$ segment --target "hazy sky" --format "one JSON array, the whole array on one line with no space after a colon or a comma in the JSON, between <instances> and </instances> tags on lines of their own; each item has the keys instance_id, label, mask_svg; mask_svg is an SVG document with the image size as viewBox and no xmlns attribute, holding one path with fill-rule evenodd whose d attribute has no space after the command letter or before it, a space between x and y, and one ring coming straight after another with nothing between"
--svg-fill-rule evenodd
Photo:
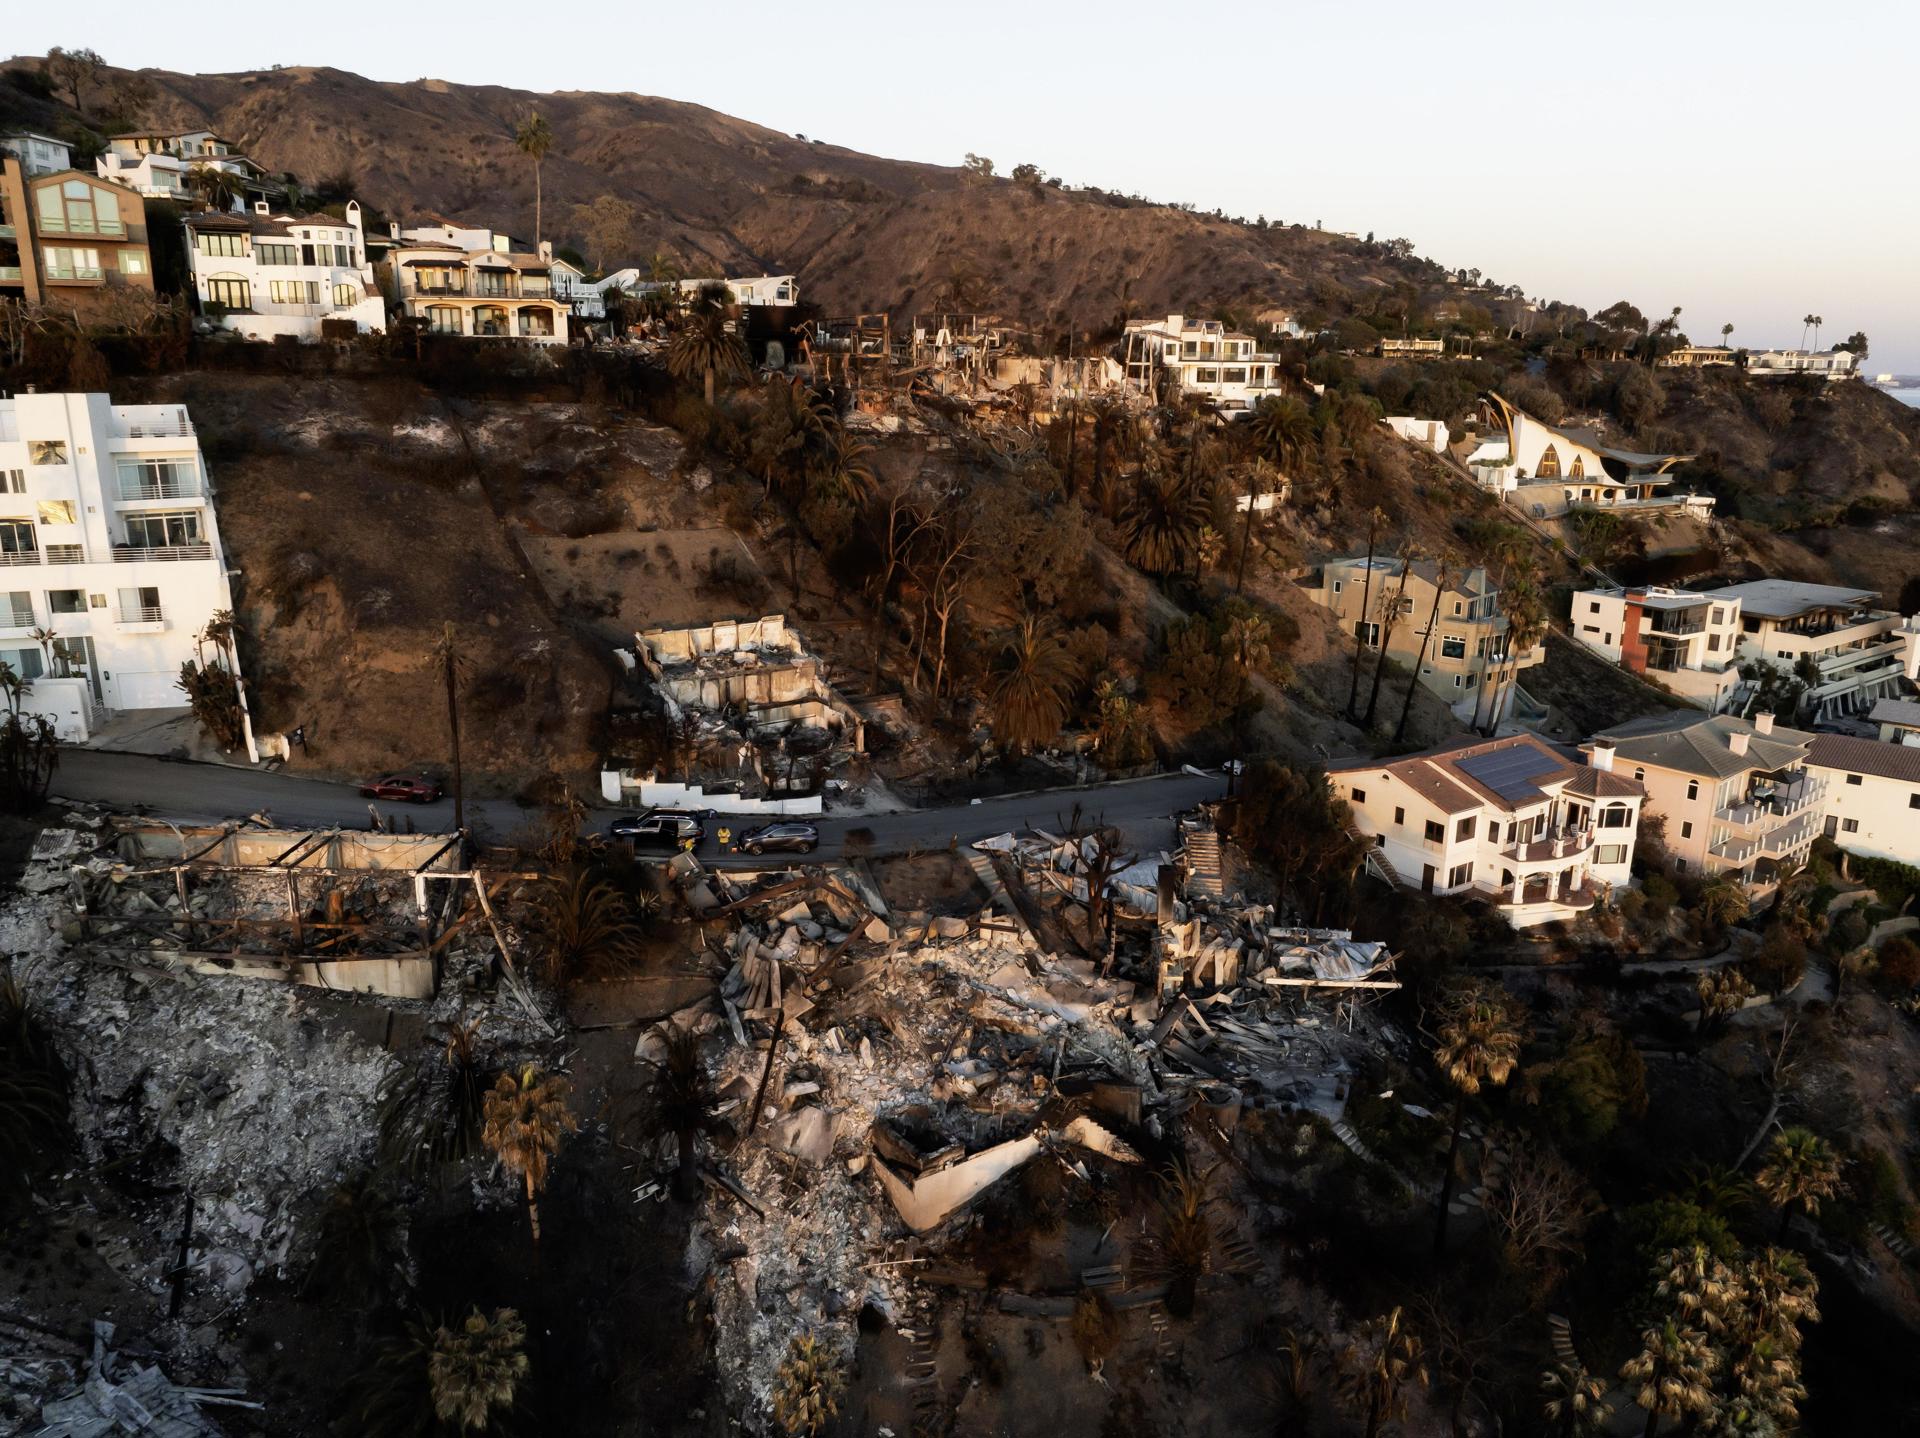
<instances>
[{"instance_id":1,"label":"hazy sky","mask_svg":"<svg viewBox=\"0 0 1920 1438\"><path fill-rule=\"evenodd\" d=\"M222 72L294 63L335 66L386 80L436 78L532 88L629 90L693 101L773 127L888 156L952 164L973 150L1007 168L1026 160L1068 180L1240 213L1413 239L1420 253L1595 310L1624 296L1651 314L1682 305L1682 326L1703 343L1732 321L1735 343L1799 345L1806 312L1825 315L1824 342L1867 330L1873 370L1920 370L1920 1L1577 0L1573 3L1166 3L853 3L603 7L480 3L330 15L296 6L202 3L188 9L101 0L72 12L8 1L0 46L21 53L90 45L116 65Z\"/></svg>"}]
</instances>

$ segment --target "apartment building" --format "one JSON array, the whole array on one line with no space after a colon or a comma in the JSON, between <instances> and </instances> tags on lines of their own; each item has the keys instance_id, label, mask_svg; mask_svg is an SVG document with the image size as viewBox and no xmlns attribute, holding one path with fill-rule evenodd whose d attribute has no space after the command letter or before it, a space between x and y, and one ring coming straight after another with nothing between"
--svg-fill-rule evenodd
<instances>
[{"instance_id":1,"label":"apartment building","mask_svg":"<svg viewBox=\"0 0 1920 1438\"><path fill-rule=\"evenodd\" d=\"M1876 701L1867 716L1867 721L1878 726L1878 737L1882 742L1920 747L1920 702L1908 700L1884 698Z\"/></svg>"},{"instance_id":2,"label":"apartment building","mask_svg":"<svg viewBox=\"0 0 1920 1438\"><path fill-rule=\"evenodd\" d=\"M1920 866L1920 749L1911 745L1820 733L1812 738L1806 762L1809 771L1824 780L1823 833L1849 852Z\"/></svg>"},{"instance_id":3,"label":"apartment building","mask_svg":"<svg viewBox=\"0 0 1920 1438\"><path fill-rule=\"evenodd\" d=\"M282 205L287 197L287 187L229 141L205 129L176 132L138 132L111 136L96 163L96 175L132 189L142 196L185 202L194 198L193 171L203 168L221 170L234 178L238 190L233 207L239 212L259 201Z\"/></svg>"},{"instance_id":4,"label":"apartment building","mask_svg":"<svg viewBox=\"0 0 1920 1438\"><path fill-rule=\"evenodd\" d=\"M1803 860L1820 827L1825 780L1805 764L1814 736L1776 725L1772 714L1757 714L1751 721L1733 716L1678 712L1635 719L1594 736L1581 747L1591 755L1611 750L1614 769L1644 786L1646 813L1665 818L1665 846L1679 870L1709 875L1730 874L1751 885L1766 882L1779 862Z\"/></svg>"},{"instance_id":5,"label":"apartment building","mask_svg":"<svg viewBox=\"0 0 1920 1438\"><path fill-rule=\"evenodd\" d=\"M44 692L25 706L39 713L45 702L72 739L108 712L184 705L177 683L183 663L197 657L195 640L216 612L232 610L232 601L208 478L190 419L183 405L115 405L106 394L24 394L0 401L0 657ZM85 696L78 719L62 712L56 698L67 689Z\"/></svg>"},{"instance_id":6,"label":"apartment building","mask_svg":"<svg viewBox=\"0 0 1920 1438\"><path fill-rule=\"evenodd\" d=\"M1162 319L1131 321L1125 326L1125 370L1127 381L1142 394L1156 394L1163 381L1171 395L1198 395L1222 410L1247 410L1265 397L1282 391L1281 356L1256 350L1254 337L1226 329L1220 321L1192 320L1178 313Z\"/></svg>"},{"instance_id":7,"label":"apartment building","mask_svg":"<svg viewBox=\"0 0 1920 1438\"><path fill-rule=\"evenodd\" d=\"M1899 697L1920 673L1920 617L1907 618L1877 607L1878 592L1776 579L1762 579L1703 592L1712 602L1738 602L1740 609L1739 660L1763 661L1785 671L1803 670L1810 663L1813 681L1801 697L1799 717L1809 723L1866 712L1882 697Z\"/></svg>"},{"instance_id":8,"label":"apartment building","mask_svg":"<svg viewBox=\"0 0 1920 1438\"><path fill-rule=\"evenodd\" d=\"M406 316L443 335L518 339L537 344L567 344L573 299L554 290L552 243L542 241L536 253L514 252L506 235L441 225L402 233L397 226L386 256L395 300Z\"/></svg>"},{"instance_id":9,"label":"apartment building","mask_svg":"<svg viewBox=\"0 0 1920 1438\"><path fill-rule=\"evenodd\" d=\"M1355 830L1373 841L1368 866L1387 881L1432 894L1485 896L1515 929L1574 917L1629 883L1643 795L1642 786L1613 769L1610 751L1598 747L1586 764L1531 735L1455 745L1384 762L1333 766L1327 775L1334 794L1349 805Z\"/></svg>"},{"instance_id":10,"label":"apartment building","mask_svg":"<svg viewBox=\"0 0 1920 1438\"><path fill-rule=\"evenodd\" d=\"M1504 436L1505 465L1482 465L1481 482L1537 518L1558 517L1579 506L1631 512L1682 512L1708 518L1715 506L1715 497L1668 490L1675 481L1674 468L1690 461L1694 456L1637 452L1609 445L1596 433L1572 427L1549 425L1531 416L1500 395L1489 392L1484 405L1491 422Z\"/></svg>"},{"instance_id":11,"label":"apartment building","mask_svg":"<svg viewBox=\"0 0 1920 1438\"><path fill-rule=\"evenodd\" d=\"M29 177L60 172L71 168L71 151L67 143L54 137L28 132L0 135L0 152L12 154L20 161L24 174Z\"/></svg>"},{"instance_id":12,"label":"apartment building","mask_svg":"<svg viewBox=\"0 0 1920 1438\"><path fill-rule=\"evenodd\" d=\"M1832 381L1856 377L1859 372L1859 356L1847 350L1813 351L1792 349L1752 350L1747 357L1746 372L1749 376L1766 378L1796 375L1813 375Z\"/></svg>"},{"instance_id":13,"label":"apartment building","mask_svg":"<svg viewBox=\"0 0 1920 1438\"><path fill-rule=\"evenodd\" d=\"M0 154L0 298L58 304L87 317L108 307L118 291L131 289L152 293L153 281L143 202L131 191L70 169L28 176L15 154Z\"/></svg>"},{"instance_id":14,"label":"apartment building","mask_svg":"<svg viewBox=\"0 0 1920 1438\"><path fill-rule=\"evenodd\" d=\"M262 200L245 212L194 214L185 220L194 291L199 312L210 323L251 339L270 340L284 335L307 341L385 331L387 312L368 257L360 206L350 200L343 216L277 214Z\"/></svg>"},{"instance_id":15,"label":"apartment building","mask_svg":"<svg viewBox=\"0 0 1920 1438\"><path fill-rule=\"evenodd\" d=\"M1511 714L1519 685L1504 685L1509 646L1509 619L1500 609L1498 592L1483 566L1447 575L1444 587L1436 561L1362 556L1328 561L1303 585L1310 599L1335 613L1343 633L1377 652L1384 635L1389 656L1411 671L1417 664L1420 682L1466 720L1476 713L1487 723L1489 707L1497 706L1496 720ZM1544 641L1517 656L1513 670L1520 672L1544 662ZM1497 668L1503 687L1497 699L1493 692Z\"/></svg>"},{"instance_id":16,"label":"apartment building","mask_svg":"<svg viewBox=\"0 0 1920 1438\"><path fill-rule=\"evenodd\" d=\"M1578 642L1629 671L1651 679L1697 707L1717 714L1728 707L1741 680L1737 666L1741 627L1741 600L1722 591L1700 592L1656 586L1629 588L1599 588L1576 592L1572 598L1570 631Z\"/></svg>"}]
</instances>

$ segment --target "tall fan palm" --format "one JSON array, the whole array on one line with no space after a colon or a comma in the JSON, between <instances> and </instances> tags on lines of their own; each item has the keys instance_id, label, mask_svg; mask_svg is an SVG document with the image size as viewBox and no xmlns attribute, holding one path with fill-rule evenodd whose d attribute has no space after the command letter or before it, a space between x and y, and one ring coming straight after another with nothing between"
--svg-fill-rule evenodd
<instances>
[{"instance_id":1,"label":"tall fan palm","mask_svg":"<svg viewBox=\"0 0 1920 1438\"><path fill-rule=\"evenodd\" d=\"M567 1134L577 1131L578 1123L567 1107L572 1085L560 1075L541 1076L530 1064L518 1074L503 1072L485 1097L483 1141L509 1171L521 1176L525 1185L533 1242L539 1243L538 1195L547 1182L551 1162Z\"/></svg>"},{"instance_id":2,"label":"tall fan palm","mask_svg":"<svg viewBox=\"0 0 1920 1438\"><path fill-rule=\"evenodd\" d=\"M381 1160L414 1177L469 1158L481 1150L487 1066L476 1042L480 1019L467 1023L446 1025L440 1054L396 1069L381 1085L378 1098L378 1150Z\"/></svg>"},{"instance_id":3,"label":"tall fan palm","mask_svg":"<svg viewBox=\"0 0 1920 1438\"><path fill-rule=\"evenodd\" d=\"M1289 396L1266 396L1255 408L1249 422L1249 438L1258 457L1278 470L1283 480L1290 479L1313 439L1312 415L1299 400ZM1246 510L1235 582L1236 593L1242 591L1254 517L1254 499L1262 492L1260 487L1261 471L1255 467L1255 482Z\"/></svg>"},{"instance_id":4,"label":"tall fan palm","mask_svg":"<svg viewBox=\"0 0 1920 1438\"><path fill-rule=\"evenodd\" d=\"M1443 1000L1434 1057L1436 1067L1456 1091L1450 1141L1438 1208L1434 1246L1436 1254L1443 1252L1467 1099L1489 1086L1503 1086L1517 1068L1522 1036L1504 992L1485 982L1474 979L1458 987Z\"/></svg>"},{"instance_id":5,"label":"tall fan palm","mask_svg":"<svg viewBox=\"0 0 1920 1438\"><path fill-rule=\"evenodd\" d=\"M876 477L870 461L875 448L856 439L836 422L829 431L829 439L814 467L813 478L816 491L843 500L857 509L863 507L872 495Z\"/></svg>"},{"instance_id":6,"label":"tall fan palm","mask_svg":"<svg viewBox=\"0 0 1920 1438\"><path fill-rule=\"evenodd\" d=\"M669 345L668 368L677 379L690 380L696 376L702 376L705 401L709 406L714 402L717 378L744 374L751 361L743 341L730 328L724 303L714 303L704 287Z\"/></svg>"},{"instance_id":7,"label":"tall fan palm","mask_svg":"<svg viewBox=\"0 0 1920 1438\"><path fill-rule=\"evenodd\" d=\"M1810 1216L1817 1213L1822 1200L1837 1195L1841 1186L1841 1164L1838 1156L1825 1140L1805 1127L1790 1127L1775 1136L1755 1181L1760 1191L1781 1208L1779 1238L1784 1240L1795 1205Z\"/></svg>"},{"instance_id":8,"label":"tall fan palm","mask_svg":"<svg viewBox=\"0 0 1920 1438\"><path fill-rule=\"evenodd\" d=\"M1406 1415L1406 1390L1410 1387L1425 1388L1429 1381L1421 1339L1404 1324L1402 1309L1397 1307L1388 1314L1369 1319L1361 1325L1355 1340L1342 1354L1340 1366L1341 1386L1355 1406L1364 1413L1366 1438L1376 1438L1384 1422Z\"/></svg>"},{"instance_id":9,"label":"tall fan palm","mask_svg":"<svg viewBox=\"0 0 1920 1438\"><path fill-rule=\"evenodd\" d=\"M1553 1432L1563 1438L1594 1438L1607 1431L1614 1409L1605 1397L1606 1383L1577 1363L1559 1365L1542 1375L1543 1414Z\"/></svg>"},{"instance_id":10,"label":"tall fan palm","mask_svg":"<svg viewBox=\"0 0 1920 1438\"><path fill-rule=\"evenodd\" d=\"M616 886L583 872L545 876L538 890L535 911L542 944L538 962L544 979L558 990L591 973L624 970L639 956L642 931L631 904Z\"/></svg>"},{"instance_id":11,"label":"tall fan palm","mask_svg":"<svg viewBox=\"0 0 1920 1438\"><path fill-rule=\"evenodd\" d=\"M678 1147L678 1161L673 1185L675 1196L689 1202L697 1195L697 1138L715 1128L718 1097L700 1056L698 1036L690 1030L671 1024L666 1031L664 1055L657 1059L642 1059L653 1072L654 1083L646 1116L648 1126L655 1135L673 1135Z\"/></svg>"},{"instance_id":12,"label":"tall fan palm","mask_svg":"<svg viewBox=\"0 0 1920 1438\"><path fill-rule=\"evenodd\" d=\"M1031 613L1005 635L995 665L990 695L994 730L1003 744L1024 751L1054 740L1066 719L1073 668L1072 658L1050 620Z\"/></svg>"},{"instance_id":13,"label":"tall fan palm","mask_svg":"<svg viewBox=\"0 0 1920 1438\"><path fill-rule=\"evenodd\" d=\"M457 1425L460 1432L486 1432L496 1417L512 1408L517 1390L531 1367L525 1351L526 1329L515 1309L497 1309L489 1319L476 1306L457 1330L441 1324L434 1335L427 1362L430 1387L436 1416L444 1423Z\"/></svg>"},{"instance_id":14,"label":"tall fan palm","mask_svg":"<svg viewBox=\"0 0 1920 1438\"><path fill-rule=\"evenodd\" d=\"M1636 1386L1635 1403L1647 1412L1644 1438L1655 1438L1661 1421L1666 1418L1682 1420L1708 1412L1714 1404L1712 1377L1722 1358L1702 1331L1669 1318L1643 1332L1641 1349L1623 1364L1619 1376Z\"/></svg>"},{"instance_id":15,"label":"tall fan palm","mask_svg":"<svg viewBox=\"0 0 1920 1438\"><path fill-rule=\"evenodd\" d=\"M543 237L542 200L542 165L554 142L554 136L548 121L536 110L530 110L516 126L514 136L515 145L533 161L536 195L536 212L535 235L536 247Z\"/></svg>"},{"instance_id":16,"label":"tall fan palm","mask_svg":"<svg viewBox=\"0 0 1920 1438\"><path fill-rule=\"evenodd\" d=\"M1122 536L1127 557L1146 572L1164 577L1188 569L1197 557L1202 534L1211 519L1211 507L1202 488L1175 473L1163 470L1143 472L1122 514Z\"/></svg>"},{"instance_id":17,"label":"tall fan palm","mask_svg":"<svg viewBox=\"0 0 1920 1438\"><path fill-rule=\"evenodd\" d=\"M241 180L237 175L218 166L209 164L192 167L188 177L188 185L206 211L223 213L231 210L243 191Z\"/></svg>"}]
</instances>

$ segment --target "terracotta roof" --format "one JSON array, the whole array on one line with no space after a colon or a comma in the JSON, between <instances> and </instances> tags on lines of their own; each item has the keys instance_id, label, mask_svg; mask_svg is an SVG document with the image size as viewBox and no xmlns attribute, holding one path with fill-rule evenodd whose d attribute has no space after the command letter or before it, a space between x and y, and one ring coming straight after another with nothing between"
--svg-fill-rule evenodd
<instances>
[{"instance_id":1,"label":"terracotta roof","mask_svg":"<svg viewBox=\"0 0 1920 1438\"><path fill-rule=\"evenodd\" d=\"M1872 775L1896 781L1920 785L1920 747L1837 735L1822 734L1814 736L1806 763L1833 770Z\"/></svg>"},{"instance_id":2,"label":"terracotta roof","mask_svg":"<svg viewBox=\"0 0 1920 1438\"><path fill-rule=\"evenodd\" d=\"M1644 794L1644 785L1626 776L1613 772L1582 766L1573 779L1567 783L1562 792L1577 796L1598 799L1617 797L1629 797Z\"/></svg>"},{"instance_id":3,"label":"terracotta roof","mask_svg":"<svg viewBox=\"0 0 1920 1438\"><path fill-rule=\"evenodd\" d=\"M1522 734L1489 741L1465 739L1423 753L1376 764L1358 763L1333 767L1329 772L1352 780L1373 773L1402 782L1444 813L1453 814L1491 808L1510 813L1540 803L1549 790L1595 797L1639 794L1642 786L1623 776L1590 770L1562 750L1534 736Z\"/></svg>"},{"instance_id":4,"label":"terracotta roof","mask_svg":"<svg viewBox=\"0 0 1920 1438\"><path fill-rule=\"evenodd\" d=\"M1813 736L1796 730L1776 726L1771 734L1761 734L1751 722L1729 715L1710 716L1689 711L1638 718L1593 736L1587 744L1607 743L1613 746L1622 761L1719 779L1750 772L1788 768L1803 759ZM1742 755L1732 752L1731 735L1748 735L1748 752Z\"/></svg>"}]
</instances>

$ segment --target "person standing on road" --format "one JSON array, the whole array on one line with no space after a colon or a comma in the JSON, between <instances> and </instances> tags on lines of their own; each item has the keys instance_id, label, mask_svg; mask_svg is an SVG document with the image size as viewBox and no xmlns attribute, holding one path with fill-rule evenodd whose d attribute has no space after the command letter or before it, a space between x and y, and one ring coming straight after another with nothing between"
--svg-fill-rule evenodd
<instances>
[{"instance_id":1,"label":"person standing on road","mask_svg":"<svg viewBox=\"0 0 1920 1438\"><path fill-rule=\"evenodd\" d=\"M731 852L732 831L729 826L723 825L717 829L717 839L720 852Z\"/></svg>"}]
</instances>

